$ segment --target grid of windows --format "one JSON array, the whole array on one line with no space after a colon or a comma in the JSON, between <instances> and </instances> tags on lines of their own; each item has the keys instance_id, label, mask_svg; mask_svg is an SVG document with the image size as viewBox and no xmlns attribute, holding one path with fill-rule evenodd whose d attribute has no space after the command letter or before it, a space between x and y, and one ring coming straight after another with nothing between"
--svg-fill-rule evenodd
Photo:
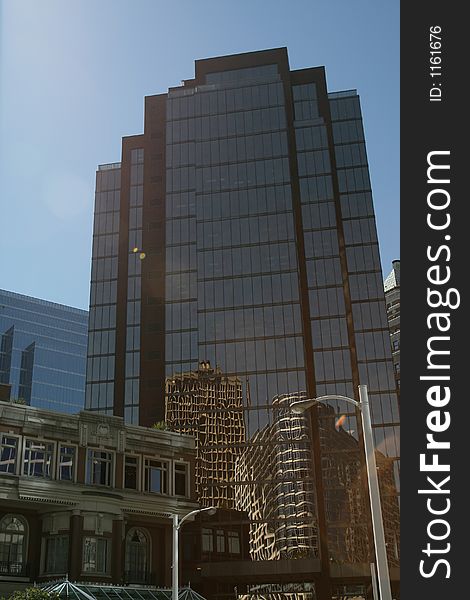
<instances>
[{"instance_id":1,"label":"grid of windows","mask_svg":"<svg viewBox=\"0 0 470 600\"><path fill-rule=\"evenodd\" d=\"M11 384L11 398L22 399L25 403L35 407L72 413L82 410L84 405L87 333L88 311L81 310L3 290L0 290L0 304L3 308L0 312L0 383Z\"/></svg>"},{"instance_id":2,"label":"grid of windows","mask_svg":"<svg viewBox=\"0 0 470 600\"><path fill-rule=\"evenodd\" d=\"M340 393L339 389L352 388L351 360L347 327L339 244L337 219L331 178L332 174L326 125L318 110L316 85L312 83L293 87L294 104L300 103L304 108L309 102L311 116L305 115L303 119L296 117L295 128L297 155L300 183L307 279L310 302L310 310L315 376L317 387L317 393L328 386L330 393ZM315 117L315 123L310 121Z\"/></svg>"},{"instance_id":3,"label":"grid of windows","mask_svg":"<svg viewBox=\"0 0 470 600\"><path fill-rule=\"evenodd\" d=\"M10 380L10 375L12 355L13 343L14 325L6 331L1 335L0 352L0 383L9 384Z\"/></svg>"},{"instance_id":4,"label":"grid of windows","mask_svg":"<svg viewBox=\"0 0 470 600\"><path fill-rule=\"evenodd\" d=\"M384 330L382 282L372 201L359 102L355 94L335 96L330 101L334 147L329 147L326 120L316 110L317 95L314 84L293 87L297 157L300 190L316 388L317 395L336 394L355 397L352 357L350 347L355 339L359 382L368 384L375 423L384 423L384 415L377 413L383 405L391 406L393 402L386 331ZM344 485L360 490L361 462L356 415L348 404L338 401L320 411L320 438L330 554L336 559L347 562L357 560L360 555L366 560L369 546L364 499L353 502L344 493ZM382 466L382 487L386 494L395 493L392 463ZM380 444L381 429L375 427L376 441L384 457L396 457L398 448L391 451L393 434ZM389 535L398 520L398 505L392 500ZM344 286L343 266L347 267L350 308ZM339 207L334 196L333 176L337 178L339 193ZM341 234L344 234L345 256L341 255ZM336 172L331 169L332 150L335 154ZM346 417L341 427L335 427L341 414ZM347 474L338 466L342 463L348 464ZM347 316L352 309L353 325ZM343 522L355 523L346 529ZM343 222L338 223L338 214Z\"/></svg>"},{"instance_id":5,"label":"grid of windows","mask_svg":"<svg viewBox=\"0 0 470 600\"><path fill-rule=\"evenodd\" d=\"M129 221L129 241L127 295L126 340L125 373L124 418L127 423L139 424L139 387L140 365L141 279L142 261L146 255L142 247L142 225L144 149L131 149Z\"/></svg>"},{"instance_id":6,"label":"grid of windows","mask_svg":"<svg viewBox=\"0 0 470 600\"><path fill-rule=\"evenodd\" d=\"M85 406L87 410L98 410L103 413L112 414L114 394L116 320L119 221L120 209L120 180L121 176L120 165L112 165L112 169L104 165L97 170L96 179L95 210L93 237L89 327Z\"/></svg>"},{"instance_id":7,"label":"grid of windows","mask_svg":"<svg viewBox=\"0 0 470 600\"><path fill-rule=\"evenodd\" d=\"M21 352L21 357L20 376L18 392L18 396L20 400L29 405L31 402L32 391L33 373L35 350L36 343L34 342Z\"/></svg>"},{"instance_id":8,"label":"grid of windows","mask_svg":"<svg viewBox=\"0 0 470 600\"><path fill-rule=\"evenodd\" d=\"M341 96L334 95L329 99L339 195L338 211L341 216L352 318L349 335L355 344L359 382L368 386L378 462L380 466L381 492L385 509L386 534L391 564L397 565L397 555L390 549L396 545L393 537L398 527L399 513L396 495L399 488L395 460L399 455L397 426L399 419L383 293L381 268L359 100L355 91ZM342 496L336 470L332 468L335 458L330 449L330 441L327 437L322 446L330 550L341 558L348 554L348 545L354 540L366 539L366 519L362 505L355 506L357 526L346 531L341 524L345 519L344 508L347 504ZM328 381L324 387L317 388L317 393L342 393L332 379L337 380L338 365L343 364L347 371L346 379L350 380L350 356L338 357L338 351L322 353L328 355L328 365L315 365L317 375L320 370ZM337 416L326 413L321 417L326 431L330 431L339 413L345 413L348 417L339 430L349 432L352 438L357 438L358 423L347 406L338 406ZM343 321L343 335L334 334L334 343L345 343L347 330ZM343 450L359 465L358 454L345 446ZM344 395L353 396L355 391L349 381L344 381L350 391ZM341 282L341 272L337 264L337 276ZM350 478L354 468L354 461L351 465ZM360 476L360 471L356 470L356 477Z\"/></svg>"},{"instance_id":9,"label":"grid of windows","mask_svg":"<svg viewBox=\"0 0 470 600\"><path fill-rule=\"evenodd\" d=\"M170 379L197 369L198 361L209 361L225 375L239 377L250 410L245 411L248 438L274 423L268 406L275 395L305 389L305 363L300 312L299 281L291 191L283 88L277 83L255 82L232 74L215 78L217 87L169 92L167 120L167 173L166 372ZM316 85L311 83L292 87L297 165L298 170L313 350L313 365L317 394L355 395L351 345L354 334L349 316L343 269L347 260L360 377L381 404L390 390L379 365L387 360L384 338L381 326L367 327L368 321L380 322L381 281L368 170L358 100L347 95L330 100L335 148L329 142L330 125L320 113ZM320 421L328 531L332 554L340 561L368 560L367 517L361 491L361 458L355 413L347 403L337 402L323 410ZM212 544L219 552L226 539L216 535ZM341 213L333 191L337 182L340 194ZM342 427L335 424L339 414L347 415ZM368 363L371 348L376 353L374 367ZM343 490L358 490L353 502ZM345 521L355 522L348 530ZM208 534L202 543L210 545ZM333 173L333 157L338 169Z\"/></svg>"},{"instance_id":10,"label":"grid of windows","mask_svg":"<svg viewBox=\"0 0 470 600\"><path fill-rule=\"evenodd\" d=\"M171 91L168 98L167 149L167 218L166 347L167 374L188 372L197 368L198 360L207 360L220 367L224 374L239 376L253 404L265 405L276 394L305 387L304 360L301 333L298 277L283 89L272 66L266 72L273 81L253 80L257 69L248 77L241 73L217 76L217 89L202 88L193 94L182 97ZM252 416L251 430L258 428L263 411Z\"/></svg>"},{"instance_id":11,"label":"grid of windows","mask_svg":"<svg viewBox=\"0 0 470 600\"><path fill-rule=\"evenodd\" d=\"M294 102L294 109L295 121L306 121L315 119L319 117L316 87L315 83L307 83L309 84L298 85L294 85L292 89Z\"/></svg>"},{"instance_id":12,"label":"grid of windows","mask_svg":"<svg viewBox=\"0 0 470 600\"><path fill-rule=\"evenodd\" d=\"M308 434L303 425L292 431L292 417L284 414L272 399L283 393L297 394L306 388L306 370L318 396L335 393L355 398L359 381L369 386L382 491L387 498L387 530L393 531L398 513L394 485L397 451L394 383L387 343L376 230L359 100L354 91L320 98L324 82L292 85L288 108L284 94L289 81L306 81L307 73L294 73L281 83L277 64L213 73L168 93L166 107L165 353L167 386L194 375L203 384L210 364L216 398L223 378L231 378L241 390L240 418L243 422L243 439L235 443L211 426L230 405L207 409L205 391L196 397L185 388L174 405L174 428L197 427L199 436L207 435L207 443L199 449L201 460L231 451L238 467L235 505L226 501L227 478L216 459L195 484L201 505L212 496L225 508L243 507L249 514L250 555L264 559L318 555L318 543L314 478L305 465ZM322 477L330 559L339 562L367 562L371 553L358 420L350 405L339 401L318 408ZM131 421L138 418L140 363L140 272L141 266L143 151L137 148L131 155L125 375L125 418ZM146 492L179 494L184 488L184 473L157 458L146 458L141 465L142 487ZM203 530L202 545L205 552L239 554L240 544L233 530L216 527ZM115 244L109 226L101 222L103 240L96 246L97 260L107 259ZM137 460L125 458L125 486L135 490L139 477ZM198 407L198 424L184 425L183 413ZM300 282L299 255L304 247L306 281ZM148 222L148 231L159 236L157 222ZM101 273L112 271L112 262L100 265ZM324 78L320 71L312 70L312 78ZM303 354L311 333L312 347ZM306 284L307 298L299 296ZM288 120L292 113L294 130Z\"/></svg>"},{"instance_id":13,"label":"grid of windows","mask_svg":"<svg viewBox=\"0 0 470 600\"><path fill-rule=\"evenodd\" d=\"M340 189L340 198L345 240L356 344L361 382L368 385L377 449L393 459L399 455L396 427L399 423L398 404L396 396L388 328L384 301L382 276L370 185L367 169L367 162L358 95L352 95L348 97L330 99L333 122L333 131Z\"/></svg>"},{"instance_id":14,"label":"grid of windows","mask_svg":"<svg viewBox=\"0 0 470 600\"><path fill-rule=\"evenodd\" d=\"M0 474L18 475L51 479L69 482L77 482L77 459L78 446L66 443L47 441L0 432ZM169 461L154 457L144 457L136 454L124 454L122 489L143 490L149 492L174 495L189 498L190 493L189 464L181 460ZM115 479L115 452L87 447L86 451L85 484L113 487Z\"/></svg>"}]
</instances>

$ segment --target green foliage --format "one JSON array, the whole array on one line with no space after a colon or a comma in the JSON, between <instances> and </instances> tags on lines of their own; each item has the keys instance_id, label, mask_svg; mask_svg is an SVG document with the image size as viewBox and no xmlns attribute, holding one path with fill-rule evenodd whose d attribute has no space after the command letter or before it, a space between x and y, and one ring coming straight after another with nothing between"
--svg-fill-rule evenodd
<instances>
[{"instance_id":1,"label":"green foliage","mask_svg":"<svg viewBox=\"0 0 470 600\"><path fill-rule=\"evenodd\" d=\"M164 431L168 430L168 427L166 422L164 421L159 421L155 423L154 423L152 427L153 428L158 430L162 430Z\"/></svg>"},{"instance_id":2,"label":"green foliage","mask_svg":"<svg viewBox=\"0 0 470 600\"><path fill-rule=\"evenodd\" d=\"M26 405L26 401L25 399L21 397L15 398L16 397L11 397L10 400L10 402L17 404Z\"/></svg>"},{"instance_id":3,"label":"green foliage","mask_svg":"<svg viewBox=\"0 0 470 600\"><path fill-rule=\"evenodd\" d=\"M59 595L56 593L51 593L36 587L33 587L18 591L15 591L12 595L8 597L8 600L59 600ZM2 600L6 600L4 597Z\"/></svg>"}]
</instances>

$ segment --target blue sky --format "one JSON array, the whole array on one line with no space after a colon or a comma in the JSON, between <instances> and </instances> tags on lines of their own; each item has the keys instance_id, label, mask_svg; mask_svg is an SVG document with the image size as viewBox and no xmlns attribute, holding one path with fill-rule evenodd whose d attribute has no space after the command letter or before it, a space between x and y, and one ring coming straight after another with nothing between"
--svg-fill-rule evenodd
<instances>
[{"instance_id":1,"label":"blue sky","mask_svg":"<svg viewBox=\"0 0 470 600\"><path fill-rule=\"evenodd\" d=\"M384 276L391 270L391 261L399 256L399 3L393 0L297 0L289 3L284 0L172 0L0 0L0 288L82 308L88 308L95 166L102 163L120 161L120 137L143 132L143 96L160 93L194 75L194 59L287 45L291 69L325 65L329 91L356 88L361 98Z\"/></svg>"}]
</instances>

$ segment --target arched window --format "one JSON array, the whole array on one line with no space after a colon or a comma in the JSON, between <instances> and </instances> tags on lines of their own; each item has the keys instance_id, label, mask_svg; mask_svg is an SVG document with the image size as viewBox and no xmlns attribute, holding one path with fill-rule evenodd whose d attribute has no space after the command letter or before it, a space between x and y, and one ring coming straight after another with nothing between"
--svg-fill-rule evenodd
<instances>
[{"instance_id":1,"label":"arched window","mask_svg":"<svg viewBox=\"0 0 470 600\"><path fill-rule=\"evenodd\" d=\"M131 528L126 536L126 544L125 563L126 579L128 583L146 583L150 581L150 538L148 532L142 528Z\"/></svg>"},{"instance_id":2,"label":"arched window","mask_svg":"<svg viewBox=\"0 0 470 600\"><path fill-rule=\"evenodd\" d=\"M0 573L17 574L22 574L26 567L27 555L28 531L27 521L20 515L7 514L0 520Z\"/></svg>"}]
</instances>

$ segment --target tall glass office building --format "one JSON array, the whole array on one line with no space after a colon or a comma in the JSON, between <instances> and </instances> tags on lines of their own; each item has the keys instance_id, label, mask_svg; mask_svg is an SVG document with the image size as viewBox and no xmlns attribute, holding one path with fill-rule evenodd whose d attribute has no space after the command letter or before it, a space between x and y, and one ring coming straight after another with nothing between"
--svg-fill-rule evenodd
<instances>
[{"instance_id":1,"label":"tall glass office building","mask_svg":"<svg viewBox=\"0 0 470 600\"><path fill-rule=\"evenodd\" d=\"M236 505L222 505L218 525L211 522L202 527L202 543L187 541L185 574L210 598L233 597L235 584L239 598L285 594L305 599L368 595L373 550L359 415L347 403L336 401L289 423L289 399L337 394L358 399L358 384L368 385L378 461L382 467L381 488L392 581L398 578L398 528L399 420L376 230L359 97L355 90L328 93L324 67L290 70L285 48L196 61L196 77L163 94L146 98L144 134L123 138L120 185L114 369L113 412L132 422L148 425L165 418L165 381L172 406L178 403L172 382L197 378L201 364L210 364L220 376L237 379L242 387L244 440L237 452L234 481L215 471L204 483L219 491L224 485L235 489ZM292 552L295 530L306 532L302 552ZM288 468L289 456L303 466L307 449L311 457L309 467ZM298 499L275 509L276 499L286 494ZM92 410L104 410L91 392L86 406ZM222 445L215 437L204 448L209 453ZM181 402L191 402L189 390L181 389ZM264 510L249 511L250 497ZM99 386L106 381L87 378L90 385ZM210 410L222 412L228 408L222 404ZM97 203L102 201L102 188L97 188ZM194 406L208 403L194 397ZM104 173L98 171L98 186Z\"/></svg>"},{"instance_id":2,"label":"tall glass office building","mask_svg":"<svg viewBox=\"0 0 470 600\"><path fill-rule=\"evenodd\" d=\"M11 398L33 406L64 412L75 413L84 409L88 312L78 309L0 289L0 383L11 384Z\"/></svg>"}]
</instances>

